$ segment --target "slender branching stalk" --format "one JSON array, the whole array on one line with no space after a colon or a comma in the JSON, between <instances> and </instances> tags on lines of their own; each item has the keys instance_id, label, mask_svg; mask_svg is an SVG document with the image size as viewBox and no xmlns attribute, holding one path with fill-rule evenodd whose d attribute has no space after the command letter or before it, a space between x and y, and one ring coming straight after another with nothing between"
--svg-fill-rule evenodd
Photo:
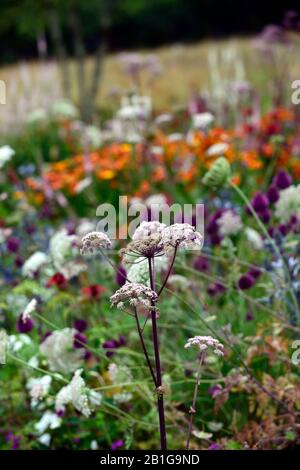
<instances>
[{"instance_id":1,"label":"slender branching stalk","mask_svg":"<svg viewBox=\"0 0 300 470\"><path fill-rule=\"evenodd\" d=\"M205 354L204 352L201 352L199 356L198 366L196 379L193 397L192 405L189 410L190 415L188 428L186 446L186 450L189 450L191 434L192 433L193 421L193 417L196 412L196 403L200 381L202 366L204 360Z\"/></svg>"}]
</instances>

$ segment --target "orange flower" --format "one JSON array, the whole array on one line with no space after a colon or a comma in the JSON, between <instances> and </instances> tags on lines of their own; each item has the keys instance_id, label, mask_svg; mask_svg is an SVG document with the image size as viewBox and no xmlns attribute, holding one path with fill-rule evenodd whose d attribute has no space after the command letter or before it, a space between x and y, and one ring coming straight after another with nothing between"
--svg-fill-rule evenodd
<instances>
[{"instance_id":1,"label":"orange flower","mask_svg":"<svg viewBox=\"0 0 300 470\"><path fill-rule=\"evenodd\" d=\"M249 168L253 170L256 170L262 168L263 164L255 150L250 150L242 152L242 162Z\"/></svg>"}]
</instances>

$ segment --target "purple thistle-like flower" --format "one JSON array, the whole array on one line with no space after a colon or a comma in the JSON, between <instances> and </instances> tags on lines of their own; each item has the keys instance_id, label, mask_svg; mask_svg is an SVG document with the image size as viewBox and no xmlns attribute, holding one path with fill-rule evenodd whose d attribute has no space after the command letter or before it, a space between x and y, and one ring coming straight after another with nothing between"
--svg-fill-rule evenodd
<instances>
[{"instance_id":1,"label":"purple thistle-like flower","mask_svg":"<svg viewBox=\"0 0 300 470\"><path fill-rule=\"evenodd\" d=\"M221 448L217 443L213 443L209 446L208 450L221 450Z\"/></svg>"},{"instance_id":2,"label":"purple thistle-like flower","mask_svg":"<svg viewBox=\"0 0 300 470\"><path fill-rule=\"evenodd\" d=\"M209 284L207 291L208 294L213 297L214 296L221 294L226 290L223 284L219 282L216 282Z\"/></svg>"},{"instance_id":3,"label":"purple thistle-like flower","mask_svg":"<svg viewBox=\"0 0 300 470\"><path fill-rule=\"evenodd\" d=\"M11 443L11 448L12 450L16 450L19 449L20 445L20 441L21 441L20 437L19 437L15 435L11 432L9 432L5 435L5 439L7 443Z\"/></svg>"},{"instance_id":4,"label":"purple thistle-like flower","mask_svg":"<svg viewBox=\"0 0 300 470\"><path fill-rule=\"evenodd\" d=\"M291 185L292 183L292 178L290 174L285 170L279 170L279 171L275 177L274 179L274 183L277 188L281 190L285 189Z\"/></svg>"},{"instance_id":5,"label":"purple thistle-like flower","mask_svg":"<svg viewBox=\"0 0 300 470\"><path fill-rule=\"evenodd\" d=\"M34 325L34 320L31 318L29 318L23 319L23 314L21 314L18 319L17 322L16 327L18 332L21 333L26 333L30 332L33 329Z\"/></svg>"},{"instance_id":6,"label":"purple thistle-like flower","mask_svg":"<svg viewBox=\"0 0 300 470\"><path fill-rule=\"evenodd\" d=\"M239 280L238 282L238 286L241 290L245 290L251 288L255 283L255 278L248 273L247 273L243 275L242 275Z\"/></svg>"},{"instance_id":7,"label":"purple thistle-like flower","mask_svg":"<svg viewBox=\"0 0 300 470\"><path fill-rule=\"evenodd\" d=\"M18 237L12 236L11 237L7 239L6 244L7 250L12 253L16 253L19 249L21 242L21 241Z\"/></svg>"},{"instance_id":8,"label":"purple thistle-like flower","mask_svg":"<svg viewBox=\"0 0 300 470\"><path fill-rule=\"evenodd\" d=\"M74 340L73 345L75 349L77 349L84 348L87 342L87 340L86 336L78 332L79 333L75 333L74 338Z\"/></svg>"},{"instance_id":9,"label":"purple thistle-like flower","mask_svg":"<svg viewBox=\"0 0 300 470\"><path fill-rule=\"evenodd\" d=\"M255 279L258 279L259 278L261 274L261 270L257 267L255 266L249 270L249 274Z\"/></svg>"},{"instance_id":10,"label":"purple thistle-like flower","mask_svg":"<svg viewBox=\"0 0 300 470\"><path fill-rule=\"evenodd\" d=\"M85 331L87 328L87 321L83 319L78 319L74 321L74 328L81 333Z\"/></svg>"},{"instance_id":11,"label":"purple thistle-like flower","mask_svg":"<svg viewBox=\"0 0 300 470\"><path fill-rule=\"evenodd\" d=\"M257 193L254 197L251 202L254 209L259 213L267 209L269 205L269 202L268 197L261 193Z\"/></svg>"},{"instance_id":12,"label":"purple thistle-like flower","mask_svg":"<svg viewBox=\"0 0 300 470\"><path fill-rule=\"evenodd\" d=\"M279 193L278 188L277 190L276 186L272 185L273 186L270 186L267 192L267 196L270 203L274 203L278 201L280 196Z\"/></svg>"},{"instance_id":13,"label":"purple thistle-like flower","mask_svg":"<svg viewBox=\"0 0 300 470\"><path fill-rule=\"evenodd\" d=\"M264 210L258 213L259 216L262 221L266 224L270 221L271 217L271 212L267 209L265 210Z\"/></svg>"},{"instance_id":14,"label":"purple thistle-like flower","mask_svg":"<svg viewBox=\"0 0 300 470\"><path fill-rule=\"evenodd\" d=\"M209 269L209 263L207 259L201 256L195 260L193 265L194 269L201 271L207 272Z\"/></svg>"}]
</instances>

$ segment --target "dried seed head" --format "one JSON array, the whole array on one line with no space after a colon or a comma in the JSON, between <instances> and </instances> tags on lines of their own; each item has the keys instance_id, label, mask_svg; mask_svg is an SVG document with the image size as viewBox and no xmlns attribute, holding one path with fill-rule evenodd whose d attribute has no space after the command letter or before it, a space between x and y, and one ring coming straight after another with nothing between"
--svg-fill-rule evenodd
<instances>
[{"instance_id":1,"label":"dried seed head","mask_svg":"<svg viewBox=\"0 0 300 470\"><path fill-rule=\"evenodd\" d=\"M81 254L91 254L96 253L102 249L106 249L111 247L111 242L107 235L105 233L99 232L94 231L89 233L82 238L81 245L81 251L80 249Z\"/></svg>"},{"instance_id":2,"label":"dried seed head","mask_svg":"<svg viewBox=\"0 0 300 470\"><path fill-rule=\"evenodd\" d=\"M221 187L226 185L229 180L231 172L231 168L229 163L225 157L219 157L213 164L205 175L202 180L204 184L213 188Z\"/></svg>"},{"instance_id":3,"label":"dried seed head","mask_svg":"<svg viewBox=\"0 0 300 470\"><path fill-rule=\"evenodd\" d=\"M127 305L136 307L141 306L147 307L147 308L151 307L151 304L157 300L157 294L153 290L146 286L142 284L136 283L128 283L128 282L118 290L110 297L111 303L114 306L123 310Z\"/></svg>"}]
</instances>

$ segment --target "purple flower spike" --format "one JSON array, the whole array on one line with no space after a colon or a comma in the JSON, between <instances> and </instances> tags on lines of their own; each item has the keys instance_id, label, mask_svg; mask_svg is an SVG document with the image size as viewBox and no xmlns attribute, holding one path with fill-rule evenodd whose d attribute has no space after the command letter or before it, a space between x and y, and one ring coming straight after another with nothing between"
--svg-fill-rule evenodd
<instances>
[{"instance_id":1,"label":"purple flower spike","mask_svg":"<svg viewBox=\"0 0 300 470\"><path fill-rule=\"evenodd\" d=\"M274 203L278 201L279 197L279 192L276 187L276 186L271 185L273 186L270 186L267 192L267 196L270 203Z\"/></svg>"},{"instance_id":2,"label":"purple flower spike","mask_svg":"<svg viewBox=\"0 0 300 470\"><path fill-rule=\"evenodd\" d=\"M283 190L281 189L285 189L288 187L292 184L292 178L290 174L285 170L280 170L277 174L274 179L274 183L277 188Z\"/></svg>"},{"instance_id":3,"label":"purple flower spike","mask_svg":"<svg viewBox=\"0 0 300 470\"><path fill-rule=\"evenodd\" d=\"M34 326L34 322L32 318L28 318L24 320L23 319L23 315L21 314L18 318L16 327L18 332L21 333L26 333L30 332L33 328Z\"/></svg>"},{"instance_id":4,"label":"purple flower spike","mask_svg":"<svg viewBox=\"0 0 300 470\"><path fill-rule=\"evenodd\" d=\"M267 197L263 194L258 192L252 200L252 205L256 212L261 212L267 209L269 205L269 201Z\"/></svg>"},{"instance_id":5,"label":"purple flower spike","mask_svg":"<svg viewBox=\"0 0 300 470\"><path fill-rule=\"evenodd\" d=\"M238 282L238 286L241 290L245 290L251 288L255 283L255 278L248 273L246 274L241 276Z\"/></svg>"}]
</instances>

